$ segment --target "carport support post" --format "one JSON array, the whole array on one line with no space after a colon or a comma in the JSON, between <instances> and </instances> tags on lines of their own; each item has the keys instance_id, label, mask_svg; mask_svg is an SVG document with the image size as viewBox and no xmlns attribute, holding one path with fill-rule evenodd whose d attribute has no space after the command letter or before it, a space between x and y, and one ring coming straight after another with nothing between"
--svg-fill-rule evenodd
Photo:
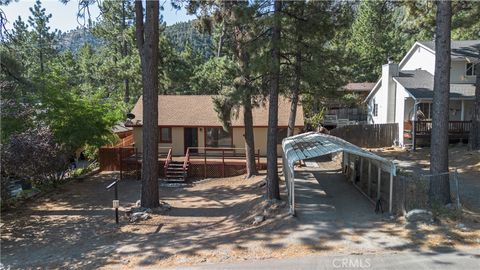
<instances>
[{"instance_id":1,"label":"carport support post","mask_svg":"<svg viewBox=\"0 0 480 270\"><path fill-rule=\"evenodd\" d=\"M378 171L377 186L377 202L380 198L381 188L381 169L379 165L378 167Z\"/></svg>"},{"instance_id":2,"label":"carport support post","mask_svg":"<svg viewBox=\"0 0 480 270\"><path fill-rule=\"evenodd\" d=\"M364 158L360 157L360 179L359 179L361 183L363 179L363 162L364 164L363 159Z\"/></svg>"},{"instance_id":3,"label":"carport support post","mask_svg":"<svg viewBox=\"0 0 480 270\"><path fill-rule=\"evenodd\" d=\"M390 179L389 196L389 211L391 215L392 212L393 195L393 193L392 195L393 191L393 174L394 173L390 172Z\"/></svg>"},{"instance_id":4,"label":"carport support post","mask_svg":"<svg viewBox=\"0 0 480 270\"><path fill-rule=\"evenodd\" d=\"M368 190L368 196L372 195L371 194L371 162L369 159L368 166L368 187L367 192Z\"/></svg>"}]
</instances>

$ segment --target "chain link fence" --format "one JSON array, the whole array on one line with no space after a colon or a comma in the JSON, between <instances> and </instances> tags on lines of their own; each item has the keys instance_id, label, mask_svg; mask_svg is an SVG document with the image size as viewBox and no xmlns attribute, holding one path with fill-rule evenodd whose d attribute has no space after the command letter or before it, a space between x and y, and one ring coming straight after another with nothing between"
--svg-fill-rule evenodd
<instances>
[{"instance_id":1,"label":"chain link fence","mask_svg":"<svg viewBox=\"0 0 480 270\"><path fill-rule=\"evenodd\" d=\"M419 174L399 175L395 181L396 185L395 189L396 191L396 204L399 209L407 212L414 209L426 209L431 207L431 203L430 194L440 193L444 191L440 186L443 185L442 181L448 181L449 190L444 190L449 193L448 196L450 196L451 205L456 208L461 208L461 193L459 187L459 174L455 171L451 172L436 174Z\"/></svg>"}]
</instances>

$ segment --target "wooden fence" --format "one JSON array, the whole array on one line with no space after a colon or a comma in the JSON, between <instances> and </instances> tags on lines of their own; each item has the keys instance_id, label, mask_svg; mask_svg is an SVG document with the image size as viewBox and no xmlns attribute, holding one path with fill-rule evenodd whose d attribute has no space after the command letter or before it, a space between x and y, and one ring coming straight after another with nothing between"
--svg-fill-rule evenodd
<instances>
[{"instance_id":1,"label":"wooden fence","mask_svg":"<svg viewBox=\"0 0 480 270\"><path fill-rule=\"evenodd\" d=\"M100 171L120 171L120 159L126 157L130 156L135 154L135 149L132 147L110 147L104 146L99 149L99 155Z\"/></svg>"},{"instance_id":2,"label":"wooden fence","mask_svg":"<svg viewBox=\"0 0 480 270\"><path fill-rule=\"evenodd\" d=\"M388 147L393 145L395 140L398 140L398 123L390 123L388 124L375 124L353 125L345 126L336 128L331 130L330 133L331 135L336 136L356 145L362 147L369 148L384 147Z\"/></svg>"}]
</instances>

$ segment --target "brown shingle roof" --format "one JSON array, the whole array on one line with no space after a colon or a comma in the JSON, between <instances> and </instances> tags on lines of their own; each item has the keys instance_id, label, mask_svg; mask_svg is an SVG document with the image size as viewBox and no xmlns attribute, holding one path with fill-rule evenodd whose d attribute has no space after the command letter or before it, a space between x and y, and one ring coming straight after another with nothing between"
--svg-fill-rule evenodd
<instances>
[{"instance_id":1,"label":"brown shingle roof","mask_svg":"<svg viewBox=\"0 0 480 270\"><path fill-rule=\"evenodd\" d=\"M364 91L368 92L372 90L375 85L375 83L369 82L365 82L361 83L349 83L341 88L340 91L358 91L362 92Z\"/></svg>"},{"instance_id":2,"label":"brown shingle roof","mask_svg":"<svg viewBox=\"0 0 480 270\"><path fill-rule=\"evenodd\" d=\"M222 126L215 111L211 95L158 95L158 102L159 107L158 120L160 126ZM268 124L268 100L265 105L253 108L253 125L259 127L259 126L266 127ZM288 126L288 120L290 108L290 100L279 96L278 125L282 127ZM143 113L142 95L138 100L131 112L136 116L129 125L142 125ZM296 127L303 127L304 124L303 109L300 103L297 110L296 121ZM238 118L232 121L232 127L243 127L243 113L241 109L238 114Z\"/></svg>"}]
</instances>

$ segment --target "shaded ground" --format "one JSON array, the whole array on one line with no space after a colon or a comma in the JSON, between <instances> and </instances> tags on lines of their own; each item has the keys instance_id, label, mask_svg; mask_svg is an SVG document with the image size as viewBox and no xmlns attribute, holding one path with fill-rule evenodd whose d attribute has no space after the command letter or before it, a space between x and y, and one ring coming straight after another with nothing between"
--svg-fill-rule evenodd
<instances>
[{"instance_id":1,"label":"shaded ground","mask_svg":"<svg viewBox=\"0 0 480 270\"><path fill-rule=\"evenodd\" d=\"M323 172L312 172L310 167L298 173L298 182L296 187L298 218L288 217L284 208L267 211L268 220L256 226L251 225L255 215L264 214L265 205L263 197L264 188L257 185L264 176L244 180L242 176L238 177L200 181L183 188L160 187L160 197L172 206L172 210L164 214L153 214L151 219L133 224L122 218L120 226L115 226L111 207L112 193L104 190L111 181L112 175L98 175L80 182L73 182L60 188L56 193L39 199L2 215L1 238L1 260L4 265L14 268L109 268L152 267L241 261L246 260L298 256L316 253L325 254L379 254L401 252L413 252L424 255L467 249L466 254L471 254L470 247L480 247L474 243L465 242L464 238L477 239L479 231L460 232L448 243L440 243L430 246L422 246L413 239L425 239L431 234L407 228L401 223L396 223L372 212L374 207L340 176L335 163L321 163ZM140 193L140 182L133 180L126 180L120 184L120 203L125 208L133 206ZM435 235L443 233L436 230Z\"/></svg>"},{"instance_id":2,"label":"shaded ground","mask_svg":"<svg viewBox=\"0 0 480 270\"><path fill-rule=\"evenodd\" d=\"M457 169L459 176L459 190L461 203L470 210L480 214L480 151L468 151L467 145L457 145L449 147L449 164L451 172ZM430 148L420 148L414 152L408 151L404 149L391 147L387 148L372 149L372 152L381 156L393 159L397 165L406 171L417 175L422 174L429 174L430 164Z\"/></svg>"}]
</instances>

